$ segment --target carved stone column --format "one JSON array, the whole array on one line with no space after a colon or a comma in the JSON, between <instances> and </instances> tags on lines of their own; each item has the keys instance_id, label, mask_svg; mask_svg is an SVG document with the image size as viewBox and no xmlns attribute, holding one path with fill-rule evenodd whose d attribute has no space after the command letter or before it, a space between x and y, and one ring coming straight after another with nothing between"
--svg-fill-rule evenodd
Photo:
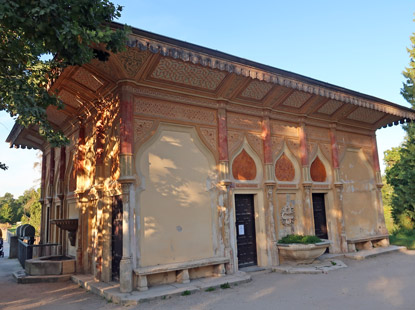
<instances>
[{"instance_id":1,"label":"carved stone column","mask_svg":"<svg viewBox=\"0 0 415 310\"><path fill-rule=\"evenodd\" d=\"M266 233L267 237L268 257L268 261L269 265L274 266L278 265L278 256L276 244L276 236L274 216L274 195L276 184L274 175L273 162L272 149L271 134L270 123L268 114L265 114L262 123L262 133L264 154L265 174L265 196L267 201L267 205L265 208Z\"/></svg>"},{"instance_id":2,"label":"carved stone column","mask_svg":"<svg viewBox=\"0 0 415 310\"><path fill-rule=\"evenodd\" d=\"M78 240L76 260L76 269L77 273L84 273L84 261L83 244L84 224L85 221L84 216L85 210L85 206L80 200L77 196L77 206L79 210L78 221L78 227L77 238ZM80 123L79 126L78 141L76 159L74 164L76 171L76 187L75 191L77 191L82 184L79 184L80 175L84 173L85 149L85 128L84 124Z\"/></svg>"},{"instance_id":3,"label":"carved stone column","mask_svg":"<svg viewBox=\"0 0 415 310\"><path fill-rule=\"evenodd\" d=\"M343 184L340 177L340 166L338 154L338 150L335 125L333 125L330 130L331 152L334 171L334 182L336 202L336 211L337 216L336 218L338 230L339 240L339 248L342 253L348 252L347 242L347 238L345 228L344 216L343 203Z\"/></svg>"},{"instance_id":4,"label":"carved stone column","mask_svg":"<svg viewBox=\"0 0 415 310\"><path fill-rule=\"evenodd\" d=\"M378 152L377 145L376 136L375 133L372 137L372 150L374 166L375 170L376 192L376 197L377 219L377 229L379 234L388 234L388 229L387 231L384 215L383 203L381 190L383 186L380 168Z\"/></svg>"},{"instance_id":5,"label":"carved stone column","mask_svg":"<svg viewBox=\"0 0 415 310\"><path fill-rule=\"evenodd\" d=\"M46 239L46 235L45 235L47 231L46 226L46 206L45 202L46 194L46 179L46 155L44 151L43 150L42 158L41 179L41 196L39 201L41 204L41 223L40 244L41 244L45 243Z\"/></svg>"},{"instance_id":6,"label":"carved stone column","mask_svg":"<svg viewBox=\"0 0 415 310\"><path fill-rule=\"evenodd\" d=\"M233 239L231 235L232 231L231 226L232 214L231 205L232 207L230 188L231 183L229 173L228 141L227 130L227 123L226 102L219 102L218 107L218 136L219 158L219 221L222 225L221 238L224 246L225 256L230 259L230 263L225 267L228 274L234 273L236 269L235 263L235 259L231 244Z\"/></svg>"},{"instance_id":7,"label":"carved stone column","mask_svg":"<svg viewBox=\"0 0 415 310\"><path fill-rule=\"evenodd\" d=\"M65 171L66 165L66 148L67 147L63 146L60 149L59 171L58 193L58 197L60 201L60 214L58 214L58 218L63 219L64 217L64 200L65 196L64 189ZM66 243L67 238L65 238L66 234L65 230L59 229L59 242L62 246L62 252L63 254L67 254L67 241Z\"/></svg>"},{"instance_id":8,"label":"carved stone column","mask_svg":"<svg viewBox=\"0 0 415 310\"><path fill-rule=\"evenodd\" d=\"M300 156L302 168L303 182L303 198L304 230L306 234L313 235L314 233L314 220L312 204L312 195L311 190L312 186L312 182L310 174L308 153L306 136L305 129L305 125L302 121L299 128L300 146Z\"/></svg>"},{"instance_id":9,"label":"carved stone column","mask_svg":"<svg viewBox=\"0 0 415 310\"><path fill-rule=\"evenodd\" d=\"M132 261L130 241L131 240L129 227L130 211L132 207L130 204L131 199L130 195L134 181L133 168L132 162L133 158L134 129L133 127L134 109L133 95L128 91L126 86L121 88L120 97L120 142L121 146L120 155L120 177L118 180L122 185L123 217L123 252L120 264L120 292L131 292L133 289L133 278Z\"/></svg>"}]
</instances>

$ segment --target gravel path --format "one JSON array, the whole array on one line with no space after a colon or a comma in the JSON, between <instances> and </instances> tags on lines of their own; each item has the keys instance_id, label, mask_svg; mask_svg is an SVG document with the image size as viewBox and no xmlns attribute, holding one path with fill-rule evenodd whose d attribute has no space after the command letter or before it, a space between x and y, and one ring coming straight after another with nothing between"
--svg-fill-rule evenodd
<instances>
[{"instance_id":1,"label":"gravel path","mask_svg":"<svg viewBox=\"0 0 415 310\"><path fill-rule=\"evenodd\" d=\"M212 292L195 293L189 296L174 297L170 299L153 301L134 307L124 307L112 304L94 294L86 292L71 282L59 283L25 284L15 284L10 273L20 268L17 260L10 260L6 258L0 258L0 309L5 310L47 309L71 310L83 309L87 310L100 309L124 309L163 310L186 309L205 310L209 309L244 310L281 309L285 310L312 309L334 309L338 310L363 309L389 310L394 309L415 309L415 251L406 251L387 254L362 261L343 260L350 267L325 274L311 275L292 275L264 272L254 273L252 282L233 287L229 289L219 289Z\"/></svg>"}]
</instances>

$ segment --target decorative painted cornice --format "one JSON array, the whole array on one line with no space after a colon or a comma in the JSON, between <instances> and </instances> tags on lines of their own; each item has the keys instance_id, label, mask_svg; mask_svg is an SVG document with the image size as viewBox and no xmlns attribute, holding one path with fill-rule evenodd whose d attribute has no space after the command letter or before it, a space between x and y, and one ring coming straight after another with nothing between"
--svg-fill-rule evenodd
<instances>
[{"instance_id":1,"label":"decorative painted cornice","mask_svg":"<svg viewBox=\"0 0 415 310\"><path fill-rule=\"evenodd\" d=\"M151 52L165 57L169 57L215 69L275 84L289 88L324 97L350 104L391 114L402 118L401 122L415 120L415 112L408 108L381 99L356 92L290 72L257 63L188 43L143 31L137 29L133 29L133 33L127 43L129 47Z\"/></svg>"}]
</instances>

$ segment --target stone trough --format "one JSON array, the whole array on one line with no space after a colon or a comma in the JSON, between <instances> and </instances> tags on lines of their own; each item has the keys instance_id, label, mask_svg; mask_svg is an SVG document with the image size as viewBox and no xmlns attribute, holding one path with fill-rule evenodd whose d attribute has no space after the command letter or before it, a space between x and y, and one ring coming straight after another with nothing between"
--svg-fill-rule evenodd
<instances>
[{"instance_id":1,"label":"stone trough","mask_svg":"<svg viewBox=\"0 0 415 310\"><path fill-rule=\"evenodd\" d=\"M75 273L75 258L70 257L66 256L45 256L32 259L26 260L25 265L25 270L26 274L32 276L55 275L60 275L71 274Z\"/></svg>"}]
</instances>

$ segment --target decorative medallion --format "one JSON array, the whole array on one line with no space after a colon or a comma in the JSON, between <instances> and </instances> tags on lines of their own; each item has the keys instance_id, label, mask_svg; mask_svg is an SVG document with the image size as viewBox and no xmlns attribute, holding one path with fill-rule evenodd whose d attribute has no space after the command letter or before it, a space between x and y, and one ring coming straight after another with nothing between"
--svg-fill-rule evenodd
<instances>
[{"instance_id":1,"label":"decorative medallion","mask_svg":"<svg viewBox=\"0 0 415 310\"><path fill-rule=\"evenodd\" d=\"M234 179L239 180L254 180L256 177L257 172L255 163L251 156L243 149L241 153L233 160L232 167L232 172Z\"/></svg>"},{"instance_id":2,"label":"decorative medallion","mask_svg":"<svg viewBox=\"0 0 415 310\"><path fill-rule=\"evenodd\" d=\"M224 72L203 67L168 58L161 58L161 59L151 76L153 78L172 82L210 90L215 90L227 74Z\"/></svg>"},{"instance_id":3,"label":"decorative medallion","mask_svg":"<svg viewBox=\"0 0 415 310\"><path fill-rule=\"evenodd\" d=\"M323 163L321 161L318 156L317 156L311 165L310 170L311 179L315 182L325 182L327 177L326 170Z\"/></svg>"},{"instance_id":4,"label":"decorative medallion","mask_svg":"<svg viewBox=\"0 0 415 310\"><path fill-rule=\"evenodd\" d=\"M284 226L292 226L294 225L295 215L295 200L291 200L290 195L291 194L287 194L286 197L286 204L282 207L281 214L281 221Z\"/></svg>"},{"instance_id":5,"label":"decorative medallion","mask_svg":"<svg viewBox=\"0 0 415 310\"><path fill-rule=\"evenodd\" d=\"M294 166L289 158L283 153L277 161L275 167L275 175L278 181L281 181L290 182L294 181L295 175L295 170Z\"/></svg>"}]
</instances>

